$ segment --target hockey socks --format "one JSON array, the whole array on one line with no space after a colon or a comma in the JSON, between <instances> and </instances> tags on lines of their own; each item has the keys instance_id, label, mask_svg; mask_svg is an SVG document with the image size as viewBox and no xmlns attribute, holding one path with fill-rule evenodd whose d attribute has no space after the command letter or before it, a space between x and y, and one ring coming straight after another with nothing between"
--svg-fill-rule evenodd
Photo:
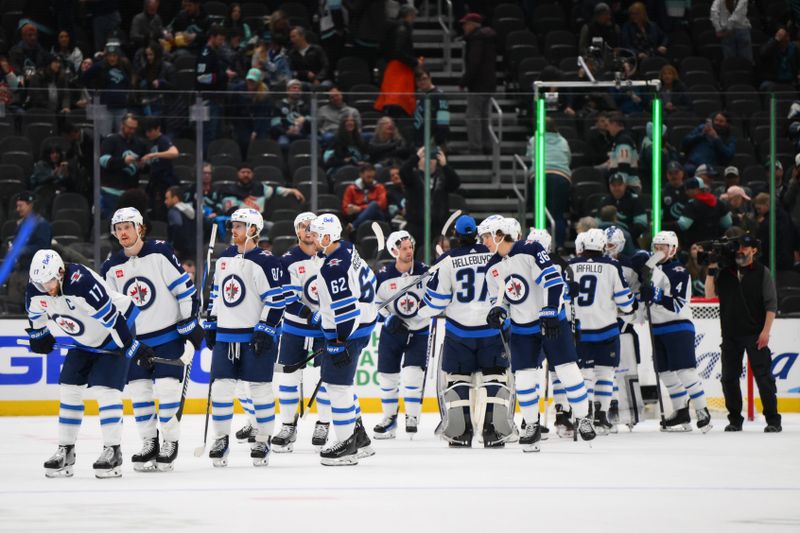
<instances>
[{"instance_id":1,"label":"hockey socks","mask_svg":"<svg viewBox=\"0 0 800 533\"><path fill-rule=\"evenodd\" d=\"M84 386L60 384L59 429L59 445L74 445L81 425L84 413L83 392L85 388Z\"/></svg>"},{"instance_id":2,"label":"hockey socks","mask_svg":"<svg viewBox=\"0 0 800 533\"><path fill-rule=\"evenodd\" d=\"M331 417L336 437L339 442L345 442L353 435L355 427L356 417L356 405L354 401L355 396L352 391L352 386L326 384L328 394L330 398L331 408Z\"/></svg>"},{"instance_id":3,"label":"hockey socks","mask_svg":"<svg viewBox=\"0 0 800 533\"><path fill-rule=\"evenodd\" d=\"M689 369L682 369L675 372L676 375L683 385L696 410L701 410L707 408L707 404L701 379L694 367Z\"/></svg>"},{"instance_id":4,"label":"hockey socks","mask_svg":"<svg viewBox=\"0 0 800 533\"><path fill-rule=\"evenodd\" d=\"M113 446L119 447L122 436L122 423L123 407L121 393L119 390L101 386L96 388L96 394L99 407L99 416L104 446L108 447Z\"/></svg>"},{"instance_id":5,"label":"hockey socks","mask_svg":"<svg viewBox=\"0 0 800 533\"><path fill-rule=\"evenodd\" d=\"M594 398L596 402L599 402L601 411L607 412L613 395L614 385L614 368L607 366L595 366L594 370L596 379L595 383Z\"/></svg>"},{"instance_id":6,"label":"hockey socks","mask_svg":"<svg viewBox=\"0 0 800 533\"><path fill-rule=\"evenodd\" d=\"M382 410L385 420L397 415L398 411L399 393L399 388L401 373L378 373L378 380L380 387L380 395Z\"/></svg>"},{"instance_id":7,"label":"hockey socks","mask_svg":"<svg viewBox=\"0 0 800 533\"><path fill-rule=\"evenodd\" d=\"M233 416L233 398L235 386L235 380L229 379L217 379L213 381L211 388L212 412L212 419L215 432L218 439L227 436L230 432L231 424Z\"/></svg>"},{"instance_id":8,"label":"hockey socks","mask_svg":"<svg viewBox=\"0 0 800 533\"><path fill-rule=\"evenodd\" d=\"M257 431L255 438L257 442L264 442L268 443L273 432L275 417L275 405L273 388L271 382L249 382L249 387L253 404L254 415Z\"/></svg>"},{"instance_id":9,"label":"hockey socks","mask_svg":"<svg viewBox=\"0 0 800 533\"><path fill-rule=\"evenodd\" d=\"M329 424L331 420L331 403L326 385L323 383L320 387L316 400L317 406L317 411L319 423L325 424Z\"/></svg>"},{"instance_id":10,"label":"hockey socks","mask_svg":"<svg viewBox=\"0 0 800 533\"><path fill-rule=\"evenodd\" d=\"M538 403L539 405L540 389L541 369L534 368L515 371L515 383L518 403L523 417L528 424L534 424L538 420L539 412Z\"/></svg>"},{"instance_id":11,"label":"hockey socks","mask_svg":"<svg viewBox=\"0 0 800 533\"><path fill-rule=\"evenodd\" d=\"M127 388L130 393L137 430L141 439L144 440L155 438L157 434L156 411L154 399L154 387L152 379L141 379L132 381L128 383Z\"/></svg>"},{"instance_id":12,"label":"hockey socks","mask_svg":"<svg viewBox=\"0 0 800 533\"><path fill-rule=\"evenodd\" d=\"M180 402L182 390L182 383L178 380L174 378L160 378L155 381L156 392L158 396L159 403L158 410L158 419L163 439L167 441L176 442L180 439L180 424L176 417L177 412L180 406Z\"/></svg>"},{"instance_id":13,"label":"hockey socks","mask_svg":"<svg viewBox=\"0 0 800 533\"><path fill-rule=\"evenodd\" d=\"M419 417L422 406L422 391L424 375L424 371L421 367L413 366L407 366L401 369L401 374L404 391L404 400L405 412L407 417Z\"/></svg>"},{"instance_id":14,"label":"hockey socks","mask_svg":"<svg viewBox=\"0 0 800 533\"><path fill-rule=\"evenodd\" d=\"M665 371L663 372L659 372L659 377L666 388L674 410L680 410L687 406L689 397L686 389L676 373L673 371Z\"/></svg>"},{"instance_id":15,"label":"hockey socks","mask_svg":"<svg viewBox=\"0 0 800 533\"><path fill-rule=\"evenodd\" d=\"M583 418L588 415L589 409L590 390L586 387L582 373L575 362L572 362L554 367L561 385L564 390L570 408L574 416L578 418Z\"/></svg>"},{"instance_id":16,"label":"hockey socks","mask_svg":"<svg viewBox=\"0 0 800 533\"><path fill-rule=\"evenodd\" d=\"M300 397L299 388L302 377L302 369L294 372L278 374L280 381L278 389L278 395L280 406L280 415L282 423L287 424L295 423L295 419L299 409L299 403L304 400Z\"/></svg>"}]
</instances>

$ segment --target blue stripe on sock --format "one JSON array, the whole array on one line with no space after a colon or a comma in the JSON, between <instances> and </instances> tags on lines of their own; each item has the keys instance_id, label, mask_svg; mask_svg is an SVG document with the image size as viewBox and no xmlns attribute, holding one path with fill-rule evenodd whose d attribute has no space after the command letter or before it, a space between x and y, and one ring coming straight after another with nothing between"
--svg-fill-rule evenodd
<instances>
[{"instance_id":1,"label":"blue stripe on sock","mask_svg":"<svg viewBox=\"0 0 800 533\"><path fill-rule=\"evenodd\" d=\"M84 411L84 407L83 404L79 405L72 405L68 404L60 403L60 409L68 410L73 411Z\"/></svg>"},{"instance_id":2,"label":"blue stripe on sock","mask_svg":"<svg viewBox=\"0 0 800 533\"><path fill-rule=\"evenodd\" d=\"M233 416L232 414L228 414L224 415L212 415L212 419L215 421L222 421L231 420Z\"/></svg>"},{"instance_id":3,"label":"blue stripe on sock","mask_svg":"<svg viewBox=\"0 0 800 533\"><path fill-rule=\"evenodd\" d=\"M82 419L76 419L61 417L59 417L59 423L61 424L80 425L81 423Z\"/></svg>"},{"instance_id":4,"label":"blue stripe on sock","mask_svg":"<svg viewBox=\"0 0 800 533\"><path fill-rule=\"evenodd\" d=\"M340 426L344 425L355 424L356 420L355 418L350 418L352 419L344 420L334 420L331 422L335 425Z\"/></svg>"}]
</instances>

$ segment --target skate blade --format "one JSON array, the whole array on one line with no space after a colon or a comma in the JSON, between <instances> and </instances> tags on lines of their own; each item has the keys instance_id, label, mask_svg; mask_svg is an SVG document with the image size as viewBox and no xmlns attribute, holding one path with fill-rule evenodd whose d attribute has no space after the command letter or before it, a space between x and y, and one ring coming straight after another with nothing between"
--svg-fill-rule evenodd
<instances>
[{"instance_id":1,"label":"skate blade","mask_svg":"<svg viewBox=\"0 0 800 533\"><path fill-rule=\"evenodd\" d=\"M684 425L664 427L660 428L662 432L673 432L677 433L682 432L691 432L692 430L691 425L685 424Z\"/></svg>"},{"instance_id":2,"label":"skate blade","mask_svg":"<svg viewBox=\"0 0 800 533\"><path fill-rule=\"evenodd\" d=\"M525 453L529 453L540 452L540 446L539 442L534 444L522 445L521 447L523 452Z\"/></svg>"},{"instance_id":3,"label":"skate blade","mask_svg":"<svg viewBox=\"0 0 800 533\"><path fill-rule=\"evenodd\" d=\"M373 433L373 438L376 440L389 440L394 439L396 438L396 434L395 430L390 432L382 433Z\"/></svg>"},{"instance_id":4,"label":"skate blade","mask_svg":"<svg viewBox=\"0 0 800 533\"><path fill-rule=\"evenodd\" d=\"M320 444L315 444L311 443L314 448L316 452L321 452L324 447L326 443Z\"/></svg>"},{"instance_id":5,"label":"skate blade","mask_svg":"<svg viewBox=\"0 0 800 533\"><path fill-rule=\"evenodd\" d=\"M358 457L355 455L341 458L321 458L321 464L325 466L353 466L358 465Z\"/></svg>"},{"instance_id":6,"label":"skate blade","mask_svg":"<svg viewBox=\"0 0 800 533\"><path fill-rule=\"evenodd\" d=\"M609 433L612 434L618 434L619 431L617 426L615 425L614 425L609 429Z\"/></svg>"},{"instance_id":7,"label":"skate blade","mask_svg":"<svg viewBox=\"0 0 800 533\"><path fill-rule=\"evenodd\" d=\"M45 476L48 478L61 478L72 477L74 473L72 465L68 465L63 468L57 469L45 469Z\"/></svg>"},{"instance_id":8,"label":"skate blade","mask_svg":"<svg viewBox=\"0 0 800 533\"><path fill-rule=\"evenodd\" d=\"M483 447L486 449L497 449L504 448L505 446L505 442L503 441L489 441L483 443Z\"/></svg>"},{"instance_id":9,"label":"skate blade","mask_svg":"<svg viewBox=\"0 0 800 533\"><path fill-rule=\"evenodd\" d=\"M157 468L159 472L172 472L174 469L174 463L170 462L172 463L157 463Z\"/></svg>"},{"instance_id":10,"label":"skate blade","mask_svg":"<svg viewBox=\"0 0 800 533\"><path fill-rule=\"evenodd\" d=\"M229 464L228 463L227 457L224 458L214 459L212 461L213 466L219 468L225 467Z\"/></svg>"},{"instance_id":11,"label":"skate blade","mask_svg":"<svg viewBox=\"0 0 800 533\"><path fill-rule=\"evenodd\" d=\"M275 453L292 453L293 451L293 443L290 443L285 446L280 446L273 443L272 446L272 451Z\"/></svg>"},{"instance_id":12,"label":"skate blade","mask_svg":"<svg viewBox=\"0 0 800 533\"><path fill-rule=\"evenodd\" d=\"M256 467L265 467L269 465L269 458L268 456L264 458L253 458L253 466Z\"/></svg>"},{"instance_id":13,"label":"skate blade","mask_svg":"<svg viewBox=\"0 0 800 533\"><path fill-rule=\"evenodd\" d=\"M110 469L94 469L95 477L99 479L118 478L122 475L120 466L114 468Z\"/></svg>"},{"instance_id":14,"label":"skate blade","mask_svg":"<svg viewBox=\"0 0 800 533\"><path fill-rule=\"evenodd\" d=\"M595 434L598 436L608 436L609 433L607 429L599 427L595 427Z\"/></svg>"},{"instance_id":15,"label":"skate blade","mask_svg":"<svg viewBox=\"0 0 800 533\"><path fill-rule=\"evenodd\" d=\"M587 442L595 439L597 435L596 433L579 433L580 436L583 441Z\"/></svg>"},{"instance_id":16,"label":"skate blade","mask_svg":"<svg viewBox=\"0 0 800 533\"><path fill-rule=\"evenodd\" d=\"M368 457L374 456L376 453L372 447L370 446L364 446L366 447L359 448L357 453L357 457L358 459L362 459Z\"/></svg>"},{"instance_id":17,"label":"skate blade","mask_svg":"<svg viewBox=\"0 0 800 533\"><path fill-rule=\"evenodd\" d=\"M134 471L139 472L153 472L157 471L157 466L155 459L147 462L134 462L133 465Z\"/></svg>"},{"instance_id":18,"label":"skate blade","mask_svg":"<svg viewBox=\"0 0 800 533\"><path fill-rule=\"evenodd\" d=\"M701 428L699 428L702 433L704 434L710 431L713 427L714 426L710 423L705 426Z\"/></svg>"}]
</instances>

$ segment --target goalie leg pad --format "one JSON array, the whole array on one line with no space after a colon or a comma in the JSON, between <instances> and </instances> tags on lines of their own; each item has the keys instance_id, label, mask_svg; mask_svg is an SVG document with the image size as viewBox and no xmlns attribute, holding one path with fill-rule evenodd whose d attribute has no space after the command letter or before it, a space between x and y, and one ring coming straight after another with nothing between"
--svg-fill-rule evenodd
<instances>
[{"instance_id":1,"label":"goalie leg pad","mask_svg":"<svg viewBox=\"0 0 800 533\"><path fill-rule=\"evenodd\" d=\"M472 432L472 423L470 413L471 402L470 395L472 388L471 382L472 377L468 375L446 374L447 386L443 393L444 416L442 434L449 441L462 437L466 431Z\"/></svg>"},{"instance_id":2,"label":"goalie leg pad","mask_svg":"<svg viewBox=\"0 0 800 533\"><path fill-rule=\"evenodd\" d=\"M480 386L485 393L485 408L483 412L483 429L487 429L487 424L491 424L501 437L509 437L513 432L513 414L511 401L513 397L513 392L508 383L508 377L504 368L494 368L490 369L483 369L482 374L483 380Z\"/></svg>"},{"instance_id":3,"label":"goalie leg pad","mask_svg":"<svg viewBox=\"0 0 800 533\"><path fill-rule=\"evenodd\" d=\"M707 404L702 381L695 368L687 368L676 371L676 374L685 388L689 396L689 398L693 403L693 408L696 410L707 408Z\"/></svg>"}]
</instances>

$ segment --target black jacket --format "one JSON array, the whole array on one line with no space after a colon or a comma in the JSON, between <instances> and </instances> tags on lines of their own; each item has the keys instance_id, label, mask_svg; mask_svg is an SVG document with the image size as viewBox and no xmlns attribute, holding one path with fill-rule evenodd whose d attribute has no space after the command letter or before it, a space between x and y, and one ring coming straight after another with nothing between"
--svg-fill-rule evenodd
<instances>
[{"instance_id":1,"label":"black jacket","mask_svg":"<svg viewBox=\"0 0 800 533\"><path fill-rule=\"evenodd\" d=\"M329 76L329 69L328 58L320 45L311 44L304 55L294 48L288 53L288 57L291 69L297 78L302 81L311 81L309 78L309 73L313 73L316 80L326 80Z\"/></svg>"},{"instance_id":2,"label":"black jacket","mask_svg":"<svg viewBox=\"0 0 800 533\"><path fill-rule=\"evenodd\" d=\"M480 27L465 37L466 46L465 55L465 68L460 85L472 92L483 92L487 93L496 91L496 57L497 53L496 46L496 32L490 27Z\"/></svg>"},{"instance_id":3,"label":"black jacket","mask_svg":"<svg viewBox=\"0 0 800 533\"><path fill-rule=\"evenodd\" d=\"M424 225L424 214L425 210L424 199L425 192L424 187L425 180L423 172L418 169L419 157L414 153L400 168L400 176L405 188L406 206L406 219L410 225L421 229ZM432 235L442 226L449 216L449 205L448 194L457 191L460 185L460 179L456 173L449 164L442 167L437 167L437 171L431 175L431 213Z\"/></svg>"},{"instance_id":4,"label":"black jacket","mask_svg":"<svg viewBox=\"0 0 800 533\"><path fill-rule=\"evenodd\" d=\"M754 262L751 266L740 269L735 266L720 270L715 279L715 289L720 301L720 316L721 328L723 337L738 337L756 335L760 334L765 322L767 311L777 312L777 297L774 283L769 270L760 263ZM742 276L740 281L738 274L740 271Z\"/></svg>"},{"instance_id":5,"label":"black jacket","mask_svg":"<svg viewBox=\"0 0 800 533\"><path fill-rule=\"evenodd\" d=\"M384 50L383 56L388 60L397 60L407 65L412 68L416 68L418 61L414 49L411 26L403 21L393 21L389 26L383 46Z\"/></svg>"}]
</instances>

